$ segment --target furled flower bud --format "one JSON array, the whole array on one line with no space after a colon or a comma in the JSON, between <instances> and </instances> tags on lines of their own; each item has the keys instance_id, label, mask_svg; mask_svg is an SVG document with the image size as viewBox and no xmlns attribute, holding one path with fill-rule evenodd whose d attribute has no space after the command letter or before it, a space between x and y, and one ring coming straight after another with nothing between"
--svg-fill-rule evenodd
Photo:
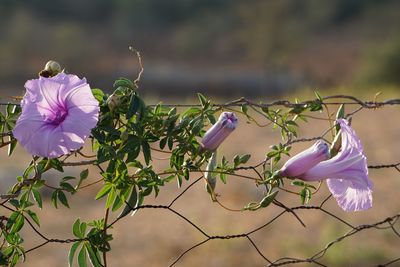
<instances>
[{"instance_id":1,"label":"furled flower bud","mask_svg":"<svg viewBox=\"0 0 400 267\"><path fill-rule=\"evenodd\" d=\"M329 148L327 144L323 141L319 139L314 145L298 154L290 158L284 165L279 172L280 175L284 177L297 177L301 175L316 165L320 162L329 159Z\"/></svg>"},{"instance_id":2,"label":"furled flower bud","mask_svg":"<svg viewBox=\"0 0 400 267\"><path fill-rule=\"evenodd\" d=\"M106 101L106 102L108 106L111 111L115 109L120 103L120 96L114 93L110 95Z\"/></svg>"},{"instance_id":3,"label":"furled flower bud","mask_svg":"<svg viewBox=\"0 0 400 267\"><path fill-rule=\"evenodd\" d=\"M216 175L214 172L214 170L217 164L217 152L215 151L210 158L208 165L207 164L205 175L204 173L206 180L206 189L207 191L210 195L213 201L215 201L215 195L214 190L216 186L217 178L216 180Z\"/></svg>"},{"instance_id":4,"label":"furled flower bud","mask_svg":"<svg viewBox=\"0 0 400 267\"><path fill-rule=\"evenodd\" d=\"M231 112L222 112L218 120L205 134L201 143L202 149L206 150L213 151L218 148L218 147L229 135L236 127L238 123L238 120L235 114Z\"/></svg>"}]
</instances>

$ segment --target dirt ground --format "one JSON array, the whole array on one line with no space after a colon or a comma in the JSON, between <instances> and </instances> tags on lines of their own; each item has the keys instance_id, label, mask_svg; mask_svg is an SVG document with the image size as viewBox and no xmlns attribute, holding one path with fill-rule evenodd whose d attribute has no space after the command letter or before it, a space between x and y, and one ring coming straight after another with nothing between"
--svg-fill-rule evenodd
<instances>
[{"instance_id":1,"label":"dirt ground","mask_svg":"<svg viewBox=\"0 0 400 267\"><path fill-rule=\"evenodd\" d=\"M112 249L108 256L108 266L144 266L148 267L169 266L182 252L206 238L192 226L174 214L165 210L146 209L138 211L134 217L125 217L109 232L113 234ZM284 215L274 222L251 236L262 253L270 260L286 257L307 258L319 251L327 244L349 231L349 227L318 211L307 210L297 212L307 226L303 227L291 214ZM195 185L172 206L210 235L227 235L244 233L263 225L279 213L281 209L272 206L255 212L230 212L212 202L204 189L203 181ZM352 125L362 141L369 165L398 163L400 159L400 107L385 107L377 110L365 110L358 113L353 117ZM330 266L370 266L384 263L399 257L400 238L390 230L369 229L361 232L332 246L320 262ZM72 238L72 223L78 217L85 221L99 219L104 216L103 201L94 201L94 197L101 186L97 185L83 190L69 198L71 209L63 207L56 209L50 206L49 192L42 191L47 197L42 211L38 214L41 219L40 232L51 238ZM399 213L398 189L400 184L400 173L393 169L370 170L370 179L374 182L373 207L367 211L352 213L346 213L339 208L333 198L328 201L326 207L330 212L354 225L369 224L383 220L388 217ZM212 240L192 250L179 261L175 266L261 266L266 266L267 262L261 257L246 238L226 240ZM239 127L220 147L219 156L225 155L229 158L236 154L251 153L253 156L250 163L258 163L263 159L271 144L277 144L280 140L279 133L269 127L259 128L252 124L247 124L242 116ZM230 208L240 209L250 201L260 200L263 196L263 189L255 186L254 182L230 176L226 185L218 181L216 192L221 195L220 201ZM67 266L68 244L51 243L26 255L28 260L19 266ZM3 192L14 182L16 176L22 173L29 160L29 155L19 147L14 156L8 159L4 148L2 152L0 164L0 188ZM301 124L298 138L320 136L329 126L327 121L312 120L307 124ZM184 182L183 188L179 189L174 181L161 190L159 198L147 200L147 204L167 204L190 183ZM24 236L26 250L44 241L27 227ZM300 205L299 197L281 192L277 198L289 206ZM312 199L310 205L318 205L329 193L324 182L321 189ZM50 184L57 184L62 175L53 172L46 177ZM293 145L293 155L312 143ZM70 175L78 174L81 168L66 168L66 174ZM91 169L89 180L95 180L97 176L95 169ZM155 166L162 166L167 163L162 160L156 160ZM166 157L162 154L153 154L157 157ZM400 232L400 223L394 225ZM193 175L191 181L199 176Z\"/></svg>"}]
</instances>

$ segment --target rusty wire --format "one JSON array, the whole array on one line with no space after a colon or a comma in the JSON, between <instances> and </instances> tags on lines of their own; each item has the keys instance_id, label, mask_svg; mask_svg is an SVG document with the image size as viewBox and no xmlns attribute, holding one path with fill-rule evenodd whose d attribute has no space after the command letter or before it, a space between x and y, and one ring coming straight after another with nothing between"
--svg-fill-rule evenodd
<instances>
[{"instance_id":1,"label":"rusty wire","mask_svg":"<svg viewBox=\"0 0 400 267\"><path fill-rule=\"evenodd\" d=\"M257 253L265 262L265 266L281 266L294 265L302 263L307 263L322 266L327 266L322 261L329 249L346 239L350 238L364 231L373 230L389 230L396 237L400 239L400 213L394 214L386 218L368 224L354 225L336 215L331 211L325 208L325 203L329 200L330 196L321 202L320 205L314 206L305 205L289 207L276 200L272 203L282 210L273 217L265 221L265 223L249 231L242 233L226 235L212 235L208 233L199 225L174 208L174 204L196 184L203 179L202 175L192 182L170 202L166 204L148 205L142 205L135 207L130 207L131 211L147 209L156 210L160 209L168 211L187 223L192 228L200 233L204 238L199 242L193 245L180 253L168 266L175 266L181 259L194 250L199 247L214 240L220 240L241 239L246 240ZM313 210L321 213L347 227L348 229L346 233L330 241L322 248L315 253L303 258L282 257L277 259L271 259L256 243L252 237L261 230L280 220L285 214L295 216L301 225L305 226L301 219L296 212L302 210ZM373 101L363 101L352 96L341 95L323 97L324 104L329 105L338 105L342 104L351 105L358 105L357 109L347 115L352 115L364 109L375 109L387 106L400 105L400 99L393 99L379 102ZM215 107L225 108L232 107L239 107L244 104L260 108L267 107L280 106L291 108L313 102L307 101L299 103L294 103L285 100L272 102L266 104L254 102L244 98L223 104L214 104ZM43 240L43 242L25 251L26 254L38 249L50 243L59 243L64 244L83 240L81 239L63 239L51 238L41 232L28 218L24 216L26 221L31 229ZM386 164L377 164L368 166L369 169L396 169L400 174L400 160ZM322 136L294 139L289 141L287 144L315 141L324 137ZM88 160L79 162L63 162L63 166L80 166L93 164L95 160ZM391 260L375 266L397 266L400 262L400 257L398 255ZM111 222L107 225L106 229L113 227L125 217L120 217ZM0 206L9 211L16 211L8 205L7 200L0 203ZM197 105L185 104L170 105L168 104L163 106L186 107L198 106ZM254 166L247 166L236 169L249 170L259 166L261 163ZM5 216L0 216L0 228L8 218ZM7 136L11 133L1 133L1 136ZM9 103L0 103L0 105L6 105Z\"/></svg>"}]
</instances>

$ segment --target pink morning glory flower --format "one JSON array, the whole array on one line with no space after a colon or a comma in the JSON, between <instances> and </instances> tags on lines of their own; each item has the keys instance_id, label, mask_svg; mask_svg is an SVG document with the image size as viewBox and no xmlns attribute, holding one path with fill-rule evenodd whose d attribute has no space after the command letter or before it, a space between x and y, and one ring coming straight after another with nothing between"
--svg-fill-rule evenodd
<instances>
[{"instance_id":1,"label":"pink morning glory flower","mask_svg":"<svg viewBox=\"0 0 400 267\"><path fill-rule=\"evenodd\" d=\"M308 181L313 181L326 179L328 187L342 209L346 211L356 211L368 209L372 207L372 183L368 177L367 159L363 153L363 149L360 141L353 129L349 125L348 121L344 119L338 119L337 122L340 126L341 137L342 141L340 150L337 155L328 160L319 163L298 177L297 178Z\"/></svg>"},{"instance_id":2,"label":"pink morning glory flower","mask_svg":"<svg viewBox=\"0 0 400 267\"><path fill-rule=\"evenodd\" d=\"M28 80L25 85L26 93L21 102L22 112L13 131L13 135L26 150L31 154L43 157L54 158L67 154L82 147L84 142L98 122L99 104L92 94L90 86L87 84L86 79L81 79L75 75L69 75L64 73L60 73L55 76L50 78L41 77L38 79Z\"/></svg>"},{"instance_id":3,"label":"pink morning glory flower","mask_svg":"<svg viewBox=\"0 0 400 267\"><path fill-rule=\"evenodd\" d=\"M238 120L235 114L231 112L223 112L219 117L218 121L206 132L201 143L201 147L205 150L213 151L218 148L219 145L229 136L231 132L233 132L236 127L238 123Z\"/></svg>"},{"instance_id":4,"label":"pink morning glory flower","mask_svg":"<svg viewBox=\"0 0 400 267\"><path fill-rule=\"evenodd\" d=\"M295 177L299 176L322 161L329 159L329 148L327 144L323 141L319 139L314 145L298 154L290 158L283 166L279 172L280 175L286 177Z\"/></svg>"}]
</instances>

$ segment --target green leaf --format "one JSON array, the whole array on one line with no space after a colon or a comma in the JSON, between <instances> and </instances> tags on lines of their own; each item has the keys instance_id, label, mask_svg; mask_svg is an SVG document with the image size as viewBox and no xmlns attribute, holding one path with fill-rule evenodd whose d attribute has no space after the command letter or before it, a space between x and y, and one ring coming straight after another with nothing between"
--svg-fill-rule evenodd
<instances>
[{"instance_id":1,"label":"green leaf","mask_svg":"<svg viewBox=\"0 0 400 267\"><path fill-rule=\"evenodd\" d=\"M169 137L168 140L167 145L168 143L168 147L171 151L172 150L174 141L173 137Z\"/></svg>"},{"instance_id":2,"label":"green leaf","mask_svg":"<svg viewBox=\"0 0 400 267\"><path fill-rule=\"evenodd\" d=\"M80 230L80 225L81 223L79 218L74 222L73 227L74 228L72 228L74 236L78 237L79 238L83 238L83 235Z\"/></svg>"},{"instance_id":3,"label":"green leaf","mask_svg":"<svg viewBox=\"0 0 400 267\"><path fill-rule=\"evenodd\" d=\"M299 105L297 105L291 109L288 113L295 114L300 114L305 110L305 106Z\"/></svg>"},{"instance_id":4,"label":"green leaf","mask_svg":"<svg viewBox=\"0 0 400 267\"><path fill-rule=\"evenodd\" d=\"M8 202L16 208L18 209L20 206L20 204L18 200L16 199L10 199Z\"/></svg>"},{"instance_id":5,"label":"green leaf","mask_svg":"<svg viewBox=\"0 0 400 267\"><path fill-rule=\"evenodd\" d=\"M117 194L111 210L112 211L114 212L120 208L124 203L124 201L122 197Z\"/></svg>"},{"instance_id":6,"label":"green leaf","mask_svg":"<svg viewBox=\"0 0 400 267\"><path fill-rule=\"evenodd\" d=\"M145 160L145 161L148 166L151 160L151 154L150 147L149 143L146 142L142 142L142 147L143 153Z\"/></svg>"},{"instance_id":7,"label":"green leaf","mask_svg":"<svg viewBox=\"0 0 400 267\"><path fill-rule=\"evenodd\" d=\"M10 144L8 146L8 156L11 156L16 147L17 143L17 140L15 139L13 140L12 140Z\"/></svg>"},{"instance_id":8,"label":"green leaf","mask_svg":"<svg viewBox=\"0 0 400 267\"><path fill-rule=\"evenodd\" d=\"M215 116L211 114L207 114L207 117L211 124L215 124L216 122Z\"/></svg>"},{"instance_id":9,"label":"green leaf","mask_svg":"<svg viewBox=\"0 0 400 267\"><path fill-rule=\"evenodd\" d=\"M136 114L136 113L139 109L141 104L141 102L139 98L136 94L132 94L130 101L130 102L126 116L127 119L129 120L132 116Z\"/></svg>"},{"instance_id":10,"label":"green leaf","mask_svg":"<svg viewBox=\"0 0 400 267\"><path fill-rule=\"evenodd\" d=\"M27 212L28 214L38 226L40 226L40 222L38 217L36 213L30 210L26 210L26 214Z\"/></svg>"},{"instance_id":11,"label":"green leaf","mask_svg":"<svg viewBox=\"0 0 400 267\"><path fill-rule=\"evenodd\" d=\"M95 198L97 200L103 197L110 192L111 188L112 188L112 184L106 183L97 194Z\"/></svg>"},{"instance_id":12,"label":"green leaf","mask_svg":"<svg viewBox=\"0 0 400 267\"><path fill-rule=\"evenodd\" d=\"M182 180L182 176L178 175L177 176L176 175L177 179L178 188L181 188L183 179Z\"/></svg>"},{"instance_id":13,"label":"green leaf","mask_svg":"<svg viewBox=\"0 0 400 267\"><path fill-rule=\"evenodd\" d=\"M106 202L105 207L107 209L113 204L116 198L116 191L114 187L112 187L109 192Z\"/></svg>"},{"instance_id":14,"label":"green leaf","mask_svg":"<svg viewBox=\"0 0 400 267\"><path fill-rule=\"evenodd\" d=\"M139 194L138 194L136 186L133 186L131 192L129 199L127 200L127 204L124 209L118 217L118 218L126 216L132 209L132 208L136 208L139 204L140 201ZM137 211L138 210L134 210L131 215L133 216Z\"/></svg>"},{"instance_id":15,"label":"green leaf","mask_svg":"<svg viewBox=\"0 0 400 267\"><path fill-rule=\"evenodd\" d=\"M340 119L345 117L345 113L344 104L341 104L338 110L336 115L336 119ZM335 128L336 134L338 134L340 130L340 125L338 124L336 124Z\"/></svg>"},{"instance_id":16,"label":"green leaf","mask_svg":"<svg viewBox=\"0 0 400 267\"><path fill-rule=\"evenodd\" d=\"M220 177L221 181L225 184L227 183L227 179L226 181L227 175L224 173L220 173Z\"/></svg>"},{"instance_id":17,"label":"green leaf","mask_svg":"<svg viewBox=\"0 0 400 267\"><path fill-rule=\"evenodd\" d=\"M311 198L312 193L310 189L308 187L304 187L301 191L300 193L300 197L301 199L302 205L307 204Z\"/></svg>"},{"instance_id":18,"label":"green leaf","mask_svg":"<svg viewBox=\"0 0 400 267\"><path fill-rule=\"evenodd\" d=\"M15 233L20 231L22 228L24 224L24 218L18 211L18 215L15 220L14 224L13 224L11 229L11 233Z\"/></svg>"},{"instance_id":19,"label":"green leaf","mask_svg":"<svg viewBox=\"0 0 400 267\"><path fill-rule=\"evenodd\" d=\"M10 266L10 267L14 267L17 263L19 261L20 255L19 253L14 253L14 254L11 261Z\"/></svg>"},{"instance_id":20,"label":"green leaf","mask_svg":"<svg viewBox=\"0 0 400 267\"><path fill-rule=\"evenodd\" d=\"M74 256L77 249L81 243L80 241L76 241L78 242L74 242L69 251L68 257L68 261L69 267L72 267L73 261Z\"/></svg>"},{"instance_id":21,"label":"green leaf","mask_svg":"<svg viewBox=\"0 0 400 267\"><path fill-rule=\"evenodd\" d=\"M6 225L6 228L9 229L15 224L15 222L19 215L19 213L20 212L16 211L12 213L9 218ZM11 241L10 243L12 243Z\"/></svg>"},{"instance_id":22,"label":"green leaf","mask_svg":"<svg viewBox=\"0 0 400 267\"><path fill-rule=\"evenodd\" d=\"M87 179L89 172L89 171L90 170L87 169L83 170L80 174L80 180L82 180L82 181L86 179Z\"/></svg>"},{"instance_id":23,"label":"green leaf","mask_svg":"<svg viewBox=\"0 0 400 267\"><path fill-rule=\"evenodd\" d=\"M159 143L159 145L160 149L164 149L164 148L166 145L168 137L164 137L166 138L162 138Z\"/></svg>"},{"instance_id":24,"label":"green leaf","mask_svg":"<svg viewBox=\"0 0 400 267\"><path fill-rule=\"evenodd\" d=\"M3 253L0 253L0 266L7 266L7 262L8 262L7 258L6 253L5 254L3 249ZM8 248L10 248L9 246Z\"/></svg>"},{"instance_id":25,"label":"green leaf","mask_svg":"<svg viewBox=\"0 0 400 267\"><path fill-rule=\"evenodd\" d=\"M99 262L100 260L97 256L91 245L87 243L86 242L84 246L85 246L88 253L90 262L91 262L92 266L97 267L102 267L102 264Z\"/></svg>"},{"instance_id":26,"label":"green leaf","mask_svg":"<svg viewBox=\"0 0 400 267\"><path fill-rule=\"evenodd\" d=\"M71 184L65 182L61 182L60 184L60 188L61 187L67 191L73 194L74 192L75 194L76 190Z\"/></svg>"},{"instance_id":27,"label":"green leaf","mask_svg":"<svg viewBox=\"0 0 400 267\"><path fill-rule=\"evenodd\" d=\"M96 99L98 101L101 103L103 101L104 97L104 92L102 90L95 88L96 89L92 89L92 93L93 95Z\"/></svg>"},{"instance_id":28,"label":"green leaf","mask_svg":"<svg viewBox=\"0 0 400 267\"><path fill-rule=\"evenodd\" d=\"M197 94L200 102L203 108L207 106L207 98L206 100L205 96L200 93Z\"/></svg>"},{"instance_id":29,"label":"green leaf","mask_svg":"<svg viewBox=\"0 0 400 267\"><path fill-rule=\"evenodd\" d=\"M58 193L58 198L61 203L65 206L69 208L70 208L68 202L68 201L65 194L62 190L59 190Z\"/></svg>"},{"instance_id":30,"label":"green leaf","mask_svg":"<svg viewBox=\"0 0 400 267\"><path fill-rule=\"evenodd\" d=\"M199 135L200 131L203 129L204 125L203 120L199 118L200 119L195 119L195 121L192 128L192 131L194 135Z\"/></svg>"},{"instance_id":31,"label":"green leaf","mask_svg":"<svg viewBox=\"0 0 400 267\"><path fill-rule=\"evenodd\" d=\"M243 164L247 163L248 161L251 157L251 156L250 154L246 154L240 157L240 163Z\"/></svg>"},{"instance_id":32,"label":"green leaf","mask_svg":"<svg viewBox=\"0 0 400 267\"><path fill-rule=\"evenodd\" d=\"M260 203L260 207L264 208L271 204L272 202L275 198L279 191L275 191L271 193L265 197L264 197Z\"/></svg>"},{"instance_id":33,"label":"green leaf","mask_svg":"<svg viewBox=\"0 0 400 267\"><path fill-rule=\"evenodd\" d=\"M135 146L129 149L128 156L126 162L132 162L139 156L140 152L140 145L136 146Z\"/></svg>"},{"instance_id":34,"label":"green leaf","mask_svg":"<svg viewBox=\"0 0 400 267\"><path fill-rule=\"evenodd\" d=\"M122 77L119 78L114 82L113 87L116 88L120 87L124 87L132 89L134 89L135 86L134 85L132 81L126 78Z\"/></svg>"},{"instance_id":35,"label":"green leaf","mask_svg":"<svg viewBox=\"0 0 400 267\"><path fill-rule=\"evenodd\" d=\"M302 181L294 181L290 184L297 186L301 186L302 187L306 184Z\"/></svg>"},{"instance_id":36,"label":"green leaf","mask_svg":"<svg viewBox=\"0 0 400 267\"><path fill-rule=\"evenodd\" d=\"M338 109L336 116L336 119L344 118L345 116L345 110L344 106L345 108L344 104L341 104L339 108Z\"/></svg>"},{"instance_id":37,"label":"green leaf","mask_svg":"<svg viewBox=\"0 0 400 267\"><path fill-rule=\"evenodd\" d=\"M62 181L65 182L67 181L77 179L73 176L66 176L62 178Z\"/></svg>"},{"instance_id":38,"label":"green leaf","mask_svg":"<svg viewBox=\"0 0 400 267\"><path fill-rule=\"evenodd\" d=\"M289 120L285 122L287 125L292 125L298 127L298 125L295 121L291 120Z\"/></svg>"},{"instance_id":39,"label":"green leaf","mask_svg":"<svg viewBox=\"0 0 400 267\"><path fill-rule=\"evenodd\" d=\"M64 172L61 162L57 159L49 159L47 164L48 164L54 169L60 172Z\"/></svg>"},{"instance_id":40,"label":"green leaf","mask_svg":"<svg viewBox=\"0 0 400 267\"><path fill-rule=\"evenodd\" d=\"M60 190L55 190L52 194L51 198L51 202L53 206L57 209L58 207L57 201L58 197L58 191Z\"/></svg>"},{"instance_id":41,"label":"green leaf","mask_svg":"<svg viewBox=\"0 0 400 267\"><path fill-rule=\"evenodd\" d=\"M79 253L78 258L78 263L79 267L87 267L87 263L86 248L87 247L83 246L82 247Z\"/></svg>"},{"instance_id":42,"label":"green leaf","mask_svg":"<svg viewBox=\"0 0 400 267\"><path fill-rule=\"evenodd\" d=\"M84 237L86 232L87 226L88 225L84 222L81 222L80 227L80 232L82 236L82 238Z\"/></svg>"},{"instance_id":43,"label":"green leaf","mask_svg":"<svg viewBox=\"0 0 400 267\"><path fill-rule=\"evenodd\" d=\"M77 185L76 184L75 189L78 189L84 180L88 178L89 171L90 170L87 169L83 170L80 174L80 178Z\"/></svg>"},{"instance_id":44,"label":"green leaf","mask_svg":"<svg viewBox=\"0 0 400 267\"><path fill-rule=\"evenodd\" d=\"M260 108L262 109L261 110L268 115L269 114L269 110L268 107L264 106Z\"/></svg>"},{"instance_id":45,"label":"green leaf","mask_svg":"<svg viewBox=\"0 0 400 267\"><path fill-rule=\"evenodd\" d=\"M14 111L15 105L14 105L10 103L8 103L6 107L6 116L9 117L10 117L10 115L14 113Z\"/></svg>"},{"instance_id":46,"label":"green leaf","mask_svg":"<svg viewBox=\"0 0 400 267\"><path fill-rule=\"evenodd\" d=\"M234 165L236 168L239 164L240 166L240 159L239 155L235 155L233 161L234 159Z\"/></svg>"},{"instance_id":47,"label":"green leaf","mask_svg":"<svg viewBox=\"0 0 400 267\"><path fill-rule=\"evenodd\" d=\"M243 104L242 106L241 104L241 111L245 114L247 115L248 109L248 105L247 104Z\"/></svg>"},{"instance_id":48,"label":"green leaf","mask_svg":"<svg viewBox=\"0 0 400 267\"><path fill-rule=\"evenodd\" d=\"M314 92L316 97L317 97L318 100L323 101L323 97L320 95L318 91L316 91Z\"/></svg>"},{"instance_id":49,"label":"green leaf","mask_svg":"<svg viewBox=\"0 0 400 267\"><path fill-rule=\"evenodd\" d=\"M183 118L188 117L193 117L200 113L201 113L201 109L200 109L196 107L191 107L186 110L186 111L182 113L182 116Z\"/></svg>"}]
</instances>

